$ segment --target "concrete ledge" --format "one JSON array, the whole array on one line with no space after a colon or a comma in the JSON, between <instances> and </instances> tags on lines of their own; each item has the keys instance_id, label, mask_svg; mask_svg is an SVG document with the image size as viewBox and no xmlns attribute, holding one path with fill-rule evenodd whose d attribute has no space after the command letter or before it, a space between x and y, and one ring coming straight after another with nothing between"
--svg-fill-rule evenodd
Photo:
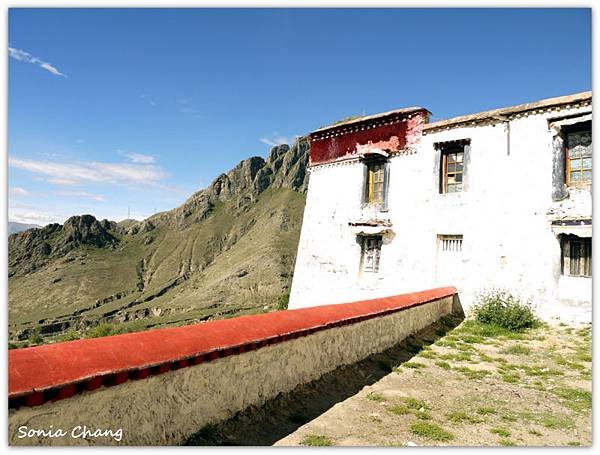
<instances>
[{"instance_id":1,"label":"concrete ledge","mask_svg":"<svg viewBox=\"0 0 600 455\"><path fill-rule=\"evenodd\" d=\"M407 336L452 312L457 290L451 287L353 303L324 306L242 317L187 326L14 350L9 352L9 399L14 408L9 410L9 442L20 445L125 444L130 445L177 444L206 424L223 420L252 405L258 406L280 393L290 391L297 385L311 381L344 364L350 364L395 345ZM122 429L122 439L117 441L111 435L76 439L67 432L79 425L102 429ZM69 434L59 437L43 436L18 438L24 425L35 429L62 428Z\"/></svg>"}]
</instances>

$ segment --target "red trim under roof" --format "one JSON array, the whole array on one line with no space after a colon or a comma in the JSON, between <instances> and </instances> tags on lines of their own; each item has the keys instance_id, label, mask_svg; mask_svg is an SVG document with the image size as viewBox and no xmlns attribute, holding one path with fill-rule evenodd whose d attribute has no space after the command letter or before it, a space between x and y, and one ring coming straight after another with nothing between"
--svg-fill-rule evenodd
<instances>
[{"instance_id":1,"label":"red trim under roof","mask_svg":"<svg viewBox=\"0 0 600 455\"><path fill-rule=\"evenodd\" d=\"M86 390L92 390L102 385L116 385L131 379L141 379L149 376L231 355L238 354L313 333L320 330L353 323L413 307L457 293L455 287L444 287L425 291L351 303L328 305L211 321L182 327L166 328L92 339L86 339L11 350L8 354L10 406L37 405L49 401L68 397Z\"/></svg>"}]
</instances>

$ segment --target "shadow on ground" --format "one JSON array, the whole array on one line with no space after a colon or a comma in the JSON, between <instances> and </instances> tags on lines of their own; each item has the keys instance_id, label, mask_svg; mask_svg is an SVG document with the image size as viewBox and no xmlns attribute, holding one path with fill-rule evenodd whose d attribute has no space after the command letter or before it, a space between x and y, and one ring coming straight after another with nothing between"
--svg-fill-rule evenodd
<instances>
[{"instance_id":1,"label":"shadow on ground","mask_svg":"<svg viewBox=\"0 0 600 455\"><path fill-rule=\"evenodd\" d=\"M434 342L460 323L463 319L463 315L454 315L443 318L404 340L397 345L381 353L375 354L357 363L341 367L312 382L298 386L290 392L278 396L259 407L250 407L231 418L215 425L206 426L185 441L183 445L210 446L231 445L256 446L271 445L325 412L336 404L358 393L363 387L373 384L391 372L394 367L412 358L425 346Z\"/></svg>"}]
</instances>

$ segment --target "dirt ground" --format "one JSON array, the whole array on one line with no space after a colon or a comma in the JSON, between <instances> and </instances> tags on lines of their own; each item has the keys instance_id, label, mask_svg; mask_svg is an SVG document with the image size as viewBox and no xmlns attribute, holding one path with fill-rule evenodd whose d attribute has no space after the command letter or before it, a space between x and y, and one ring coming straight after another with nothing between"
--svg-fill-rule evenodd
<instances>
[{"instance_id":1,"label":"dirt ground","mask_svg":"<svg viewBox=\"0 0 600 455\"><path fill-rule=\"evenodd\" d=\"M519 334L490 329L467 319L447 333L440 332L436 342L418 347L414 356L406 361L389 365L391 371L277 441L274 445L399 446L590 446L592 441L591 418L591 326L548 325Z\"/></svg>"}]
</instances>

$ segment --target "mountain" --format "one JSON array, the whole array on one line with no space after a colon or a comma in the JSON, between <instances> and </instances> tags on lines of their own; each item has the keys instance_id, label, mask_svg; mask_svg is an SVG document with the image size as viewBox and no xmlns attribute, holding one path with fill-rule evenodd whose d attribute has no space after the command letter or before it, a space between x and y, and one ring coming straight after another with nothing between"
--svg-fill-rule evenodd
<instances>
[{"instance_id":1,"label":"mountain","mask_svg":"<svg viewBox=\"0 0 600 455\"><path fill-rule=\"evenodd\" d=\"M26 230L33 228L40 228L41 226L34 224L29 224L16 222L8 221L8 235Z\"/></svg>"},{"instance_id":2,"label":"mountain","mask_svg":"<svg viewBox=\"0 0 600 455\"><path fill-rule=\"evenodd\" d=\"M302 219L307 183L308 143L301 139L291 147L284 145L273 147L268 158L254 157L244 160L228 172L220 175L207 188L194 193L181 207L154 215L142 221L128 220L117 222L97 219L90 215L72 216L63 225L54 224L9 235L9 339L16 341L36 337L51 340L74 331L85 334L102 323L138 329L175 324L185 324L242 314L273 310L289 292Z\"/></svg>"}]
</instances>

